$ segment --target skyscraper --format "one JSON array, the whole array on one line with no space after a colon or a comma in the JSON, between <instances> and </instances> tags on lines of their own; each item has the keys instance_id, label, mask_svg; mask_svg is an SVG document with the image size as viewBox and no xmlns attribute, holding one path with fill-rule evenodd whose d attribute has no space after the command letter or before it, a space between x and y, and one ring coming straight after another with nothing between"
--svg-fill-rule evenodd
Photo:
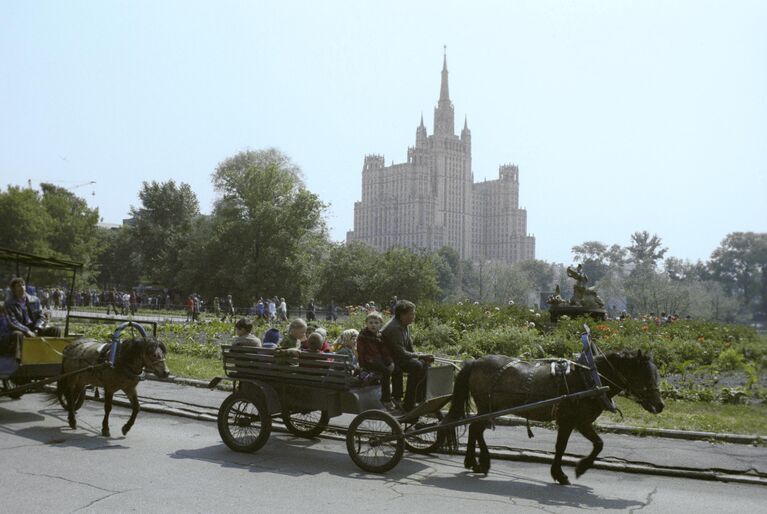
<instances>
[{"instance_id":1,"label":"skyscraper","mask_svg":"<svg viewBox=\"0 0 767 514\"><path fill-rule=\"evenodd\" d=\"M464 259L479 261L489 260L510 263L534 258L535 237L527 235L526 211L519 208L519 171L517 165L501 165L498 179L474 184L471 160L471 134L466 120L459 136L455 135L454 106L450 100L446 55L443 62L439 100L434 110L434 133L428 136L422 116L416 131L415 147L408 147L407 162L386 166L382 155L365 156L362 174L362 199L354 205L354 230L347 232L347 242L362 241L383 251L395 246L436 250L444 246L452 247Z\"/></svg>"}]
</instances>

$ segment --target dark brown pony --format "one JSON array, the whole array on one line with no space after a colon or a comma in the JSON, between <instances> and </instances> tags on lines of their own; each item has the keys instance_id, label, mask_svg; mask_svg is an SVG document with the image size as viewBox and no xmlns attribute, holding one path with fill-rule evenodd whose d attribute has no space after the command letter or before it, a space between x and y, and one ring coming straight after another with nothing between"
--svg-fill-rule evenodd
<instances>
[{"instance_id":1,"label":"dark brown pony","mask_svg":"<svg viewBox=\"0 0 767 514\"><path fill-rule=\"evenodd\" d=\"M557 376L551 374L551 361L523 361L500 355L494 355L467 362L456 378L451 408L444 422L465 418L470 397L474 400L479 415L592 388L587 377L590 371L572 363L574 371L567 375ZM605 408L602 398L597 396L565 401L558 404L521 413L526 419L542 421L556 421L558 426L555 457L551 469L551 475L558 483L566 485L570 483L561 466L561 461L573 429L577 430L593 444L592 453L577 462L576 476L580 476L590 468L603 447L603 442L594 429L592 424ZM658 389L658 370L650 356L641 352L620 351L607 353L594 359L603 384L611 388L608 394L611 398L621 392L626 393L651 413L658 414L665 408ZM470 426L464 466L472 471L486 474L490 468L490 455L482 433L491 423L487 421L474 421ZM476 443L480 450L478 461L476 455Z\"/></svg>"},{"instance_id":2,"label":"dark brown pony","mask_svg":"<svg viewBox=\"0 0 767 514\"><path fill-rule=\"evenodd\" d=\"M102 424L102 436L110 436L109 417L112 408L113 394L120 389L126 394L131 404L132 410L129 420L122 428L122 434L126 435L133 425L139 410L139 405L136 389L141 373L145 370L163 378L169 375L165 359L167 350L164 344L151 337L140 337L121 342L114 367L107 365L97 367L90 371L67 377L57 382L57 392L59 399L63 397L68 413L69 426L74 430L77 426L75 412L82 403L86 385L95 385L104 389L104 409L105 413ZM62 374L97 364L107 362L110 344L88 339L80 339L66 347L63 353Z\"/></svg>"}]
</instances>

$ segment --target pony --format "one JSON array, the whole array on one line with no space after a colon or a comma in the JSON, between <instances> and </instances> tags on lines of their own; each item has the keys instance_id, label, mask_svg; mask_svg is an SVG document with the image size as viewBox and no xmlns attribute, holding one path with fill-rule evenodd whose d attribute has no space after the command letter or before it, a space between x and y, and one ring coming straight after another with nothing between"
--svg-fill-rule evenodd
<instances>
[{"instance_id":1,"label":"pony","mask_svg":"<svg viewBox=\"0 0 767 514\"><path fill-rule=\"evenodd\" d=\"M102 363L91 370L63 378L57 382L57 396L66 400L62 403L68 409L68 425L75 430L77 426L75 412L82 402L86 385L92 385L104 388L104 417L102 423L102 436L110 437L109 417L115 392L121 390L127 395L132 409L130 417L122 428L122 434L126 435L133 426L139 410L139 403L136 389L141 373L145 370L161 378L167 377L170 373L166 363L167 348L164 343L158 341L151 337L140 337L123 341L119 345L119 349L113 366L109 366L108 359L110 344L84 338L77 340L63 350L62 374Z\"/></svg>"},{"instance_id":2,"label":"pony","mask_svg":"<svg viewBox=\"0 0 767 514\"><path fill-rule=\"evenodd\" d=\"M557 362L552 360L524 361L501 355L489 355L466 363L456 377L451 407L443 423L464 419L472 397L479 415L522 405L529 404L565 394L588 390L593 387L589 368L567 361L561 361L575 368L575 373L556 372ZM604 398L600 395L589 397L564 401L552 406L534 408L518 414L528 420L545 421L556 421L558 428L554 460L551 467L551 477L561 485L570 485L568 477L562 470L561 463L571 432L576 429L593 444L591 453L577 462L575 475L579 477L590 468L603 447L603 442L593 427L593 423L605 408ZM596 358L595 363L603 384L609 387L609 398L623 392L636 401L646 410L654 414L660 413L664 407L658 387L658 370L650 355L639 350L635 352L624 350L608 352ZM470 423L464 466L474 472L487 474L490 468L490 456L483 434L491 423L485 419ZM455 431L446 427L441 430L442 441L455 440ZM479 459L475 454L479 445Z\"/></svg>"}]
</instances>

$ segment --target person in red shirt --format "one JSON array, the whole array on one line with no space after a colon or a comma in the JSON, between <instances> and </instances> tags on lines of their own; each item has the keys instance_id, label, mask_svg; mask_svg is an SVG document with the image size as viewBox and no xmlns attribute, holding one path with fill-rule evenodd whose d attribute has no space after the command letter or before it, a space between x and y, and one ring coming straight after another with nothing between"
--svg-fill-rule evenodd
<instances>
[{"instance_id":1,"label":"person in red shirt","mask_svg":"<svg viewBox=\"0 0 767 514\"><path fill-rule=\"evenodd\" d=\"M366 371L373 372L380 376L381 382L381 401L388 410L394 410L395 407L391 400L391 375L395 368L392 358L388 350L384 345L381 335L381 328L384 320L379 312L371 312L366 318L366 325L357 337L357 349L360 367Z\"/></svg>"}]
</instances>

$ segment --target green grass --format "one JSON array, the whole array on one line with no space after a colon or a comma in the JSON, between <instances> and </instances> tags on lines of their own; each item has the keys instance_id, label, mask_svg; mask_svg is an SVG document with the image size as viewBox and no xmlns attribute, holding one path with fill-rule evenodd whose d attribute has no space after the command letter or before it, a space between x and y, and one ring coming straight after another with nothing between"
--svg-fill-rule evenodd
<instances>
[{"instance_id":1,"label":"green grass","mask_svg":"<svg viewBox=\"0 0 767 514\"><path fill-rule=\"evenodd\" d=\"M666 407L661 414L654 415L644 410L640 405L626 398L618 397L616 403L625 416L622 421L619 414L604 413L599 421L622 424L645 428L658 428L703 431L722 433L754 434L763 436L767 436L767 405L733 405L709 402L694 402L679 400L665 400Z\"/></svg>"},{"instance_id":2,"label":"green grass","mask_svg":"<svg viewBox=\"0 0 767 514\"><path fill-rule=\"evenodd\" d=\"M167 354L168 363L167 363L172 375L181 377L198 379L207 381L214 377L223 375L223 366L220 358L204 358L185 354L171 353Z\"/></svg>"}]
</instances>

